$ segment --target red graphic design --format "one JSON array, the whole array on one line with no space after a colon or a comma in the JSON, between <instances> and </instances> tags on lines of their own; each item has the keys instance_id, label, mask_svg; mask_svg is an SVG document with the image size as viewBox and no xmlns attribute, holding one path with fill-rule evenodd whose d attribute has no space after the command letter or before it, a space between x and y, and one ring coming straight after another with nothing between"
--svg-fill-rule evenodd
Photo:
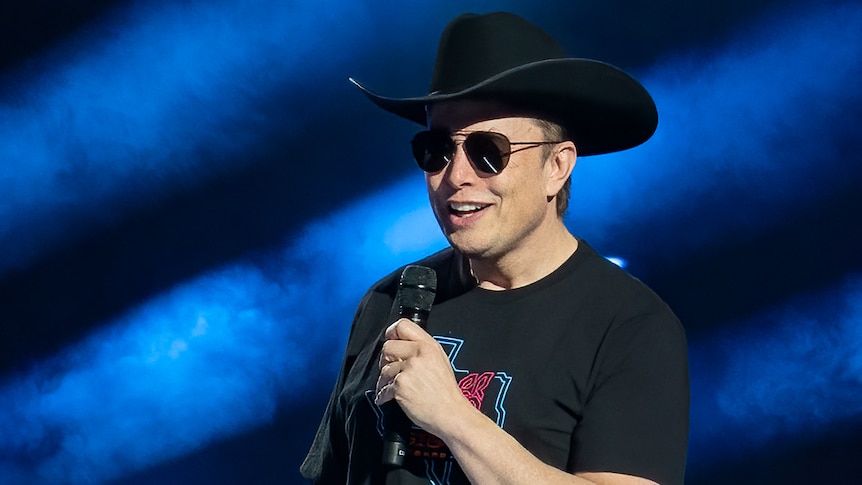
<instances>
[{"instance_id":1,"label":"red graphic design","mask_svg":"<svg viewBox=\"0 0 862 485\"><path fill-rule=\"evenodd\" d=\"M463 394L471 403L474 407L481 410L483 400L485 395L485 391L495 376L495 372L485 372L481 374L475 373L469 374L460 380L458 384Z\"/></svg>"},{"instance_id":2,"label":"red graphic design","mask_svg":"<svg viewBox=\"0 0 862 485\"><path fill-rule=\"evenodd\" d=\"M419 458L442 459L448 459L451 455L449 449L441 439L421 429L412 429L408 447L412 456Z\"/></svg>"}]
</instances>

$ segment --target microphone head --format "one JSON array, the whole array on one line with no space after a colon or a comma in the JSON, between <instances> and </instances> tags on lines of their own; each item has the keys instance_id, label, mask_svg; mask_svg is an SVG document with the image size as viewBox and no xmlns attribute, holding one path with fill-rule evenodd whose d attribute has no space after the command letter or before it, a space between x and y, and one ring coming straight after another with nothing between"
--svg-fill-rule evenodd
<instances>
[{"instance_id":1,"label":"microphone head","mask_svg":"<svg viewBox=\"0 0 862 485\"><path fill-rule=\"evenodd\" d=\"M432 306L436 292L437 280L435 271L427 267L415 265L408 265L402 272L397 295L399 307L407 309L414 309L426 312L429 312Z\"/></svg>"}]
</instances>

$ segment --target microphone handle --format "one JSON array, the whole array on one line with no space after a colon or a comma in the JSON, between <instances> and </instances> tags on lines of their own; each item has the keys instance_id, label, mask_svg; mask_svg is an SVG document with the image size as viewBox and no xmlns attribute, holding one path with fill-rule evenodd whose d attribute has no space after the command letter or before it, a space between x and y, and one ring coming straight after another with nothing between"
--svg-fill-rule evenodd
<instances>
[{"instance_id":1,"label":"microphone handle","mask_svg":"<svg viewBox=\"0 0 862 485\"><path fill-rule=\"evenodd\" d=\"M421 309L413 308L401 308L399 314L400 318L406 318L410 320L420 326L421 328L426 329L427 325L427 321L429 312L425 311Z\"/></svg>"},{"instance_id":2,"label":"microphone handle","mask_svg":"<svg viewBox=\"0 0 862 485\"><path fill-rule=\"evenodd\" d=\"M384 442L382 462L385 466L394 467L402 467L407 453L407 446L409 442L410 432L413 424L398 404L394 400L384 405ZM414 308L400 308L399 315L400 317L409 319L424 329L427 325L428 312Z\"/></svg>"}]
</instances>

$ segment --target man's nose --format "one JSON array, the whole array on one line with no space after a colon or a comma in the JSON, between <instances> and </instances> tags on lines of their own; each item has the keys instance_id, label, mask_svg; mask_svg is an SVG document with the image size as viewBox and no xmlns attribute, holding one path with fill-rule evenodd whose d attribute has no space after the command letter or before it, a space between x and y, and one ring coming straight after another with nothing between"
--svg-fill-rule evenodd
<instances>
[{"instance_id":1,"label":"man's nose","mask_svg":"<svg viewBox=\"0 0 862 485\"><path fill-rule=\"evenodd\" d=\"M475 169L464 150L464 143L458 143L450 163L446 167L444 176L447 182L456 187L471 183L478 177Z\"/></svg>"}]
</instances>

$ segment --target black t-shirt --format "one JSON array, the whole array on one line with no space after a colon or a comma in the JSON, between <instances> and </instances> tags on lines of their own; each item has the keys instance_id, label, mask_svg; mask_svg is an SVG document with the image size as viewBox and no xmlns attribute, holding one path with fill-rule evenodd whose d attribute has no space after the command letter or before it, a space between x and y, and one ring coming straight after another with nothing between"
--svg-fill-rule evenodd
<instances>
[{"instance_id":1,"label":"black t-shirt","mask_svg":"<svg viewBox=\"0 0 862 485\"><path fill-rule=\"evenodd\" d=\"M461 390L473 404L543 462L566 471L608 471L646 477L664 485L682 484L687 440L689 391L685 336L677 319L662 301L643 284L595 253L583 240L577 252L552 274L530 285L507 291L487 291L472 284L461 257L450 248L417 263L434 268L438 273L438 293L426 328L448 353ZM383 331L395 318L391 309L400 270L385 278L367 293L356 314L341 374L312 448L301 471L318 484L469 484L443 442L419 429L413 431L404 468L390 472L382 466L382 410L372 402L378 372L376 365Z\"/></svg>"}]
</instances>

